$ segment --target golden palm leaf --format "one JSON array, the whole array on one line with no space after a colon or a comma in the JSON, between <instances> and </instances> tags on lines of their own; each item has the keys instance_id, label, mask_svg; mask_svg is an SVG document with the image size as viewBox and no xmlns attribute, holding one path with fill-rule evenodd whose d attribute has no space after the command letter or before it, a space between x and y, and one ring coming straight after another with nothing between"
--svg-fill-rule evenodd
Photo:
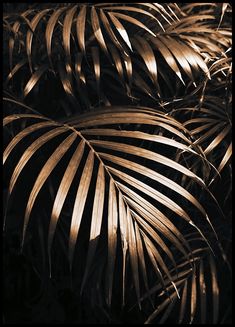
<instances>
[{"instance_id":1,"label":"golden palm leaf","mask_svg":"<svg viewBox=\"0 0 235 327\"><path fill-rule=\"evenodd\" d=\"M138 301L140 297L139 274L137 269L141 269L147 286L147 273L143 256L143 248L145 248L158 278L164 283L163 274L167 275L170 281L175 285L162 254L163 252L176 267L174 257L167 242L169 242L189 260L190 248L182 232L171 219L171 215L176 215L180 221L184 222L195 228L205 238L200 228L181 203L181 199L190 202L200 214L210 223L208 216L205 210L195 197L188 191L165 175L164 171L172 170L192 180L201 187L205 189L205 185L201 178L196 175L184 166L174 161L174 153L181 151L188 152L197 157L202 156L187 135L187 131L182 125L172 118L157 111L149 108L119 107L110 107L59 122L34 114L23 114L7 116L4 120L4 127L8 126L16 121L26 120L31 123L17 134L6 147L3 157L3 161L6 166L17 147L27 138L40 132L40 136L35 137L21 155L19 160L15 164L9 185L9 197L16 186L21 174L33 164L39 150L44 147L50 142L55 142L53 152L45 157L45 162L36 176L27 201L24 219L22 246L31 214L39 194L45 187L47 180L69 150L72 152L68 165L58 178L59 184L53 203L48 234L48 250L49 256L58 220L72 184L76 183L76 192L70 226L69 245L68 255L71 269L76 244L90 190L94 189L93 196L89 196L89 204L92 208L92 212L87 260L82 287L85 285L96 251L98 241L101 234L101 228L106 220L107 226L106 233L108 241L107 248L107 304L111 304L113 277L115 266L117 246L121 244L123 255L123 278L125 278L125 263L127 252L130 257L134 283ZM163 130L163 135L154 134L141 131L141 126L154 127ZM171 199L170 195L165 195L161 187L153 186L156 182L179 196L178 200ZM170 158L157 148L172 149ZM55 143L56 137L60 137L60 144ZM78 171L82 172L80 179L76 177ZM148 143L149 149L141 143ZM167 211L161 210L162 205ZM167 215L168 209L172 214Z\"/></svg>"},{"instance_id":2,"label":"golden palm leaf","mask_svg":"<svg viewBox=\"0 0 235 327\"><path fill-rule=\"evenodd\" d=\"M158 283L145 294L141 299L142 301L156 293L159 298L159 303L157 307L144 323L147 324L155 322L163 324L168 320L174 310L177 310L178 324L187 323L202 323L200 324L211 323L215 324L219 322L219 309L223 295L227 290L222 288L219 283L220 279L219 277L224 269L231 278L223 249L221 247L221 258L219 259L220 256L214 257L208 248L199 246L197 243L197 249L193 250L194 256L193 262L194 266L190 268L188 261L183 258L180 258L177 265L179 270L178 275L173 276L179 291L180 299L169 281L166 290L161 290L161 285ZM194 235L188 235L190 244L192 242L199 242L201 238Z\"/></svg>"},{"instance_id":3,"label":"golden palm leaf","mask_svg":"<svg viewBox=\"0 0 235 327\"><path fill-rule=\"evenodd\" d=\"M164 83L174 90L175 79L171 80L168 75L173 74L182 84L197 83L199 73L203 72L206 77L211 77L206 63L208 59L226 51L231 45L231 36L228 31L221 29L215 31L212 23L215 16L206 14L194 15L186 14L182 12L177 16L177 6L172 10L171 6L165 5L145 3L127 4L83 4L54 8L29 10L19 15L18 20L10 16L6 16L4 25L10 34L9 41L9 56L10 70L7 82L28 63L30 70L31 77L25 81L24 96L27 96L42 77L53 71L60 80L66 93L70 97L77 93L85 97L81 83L92 85L96 82L98 86L95 91L100 99L105 103L109 101L109 93L106 89L118 86L123 95L130 98L135 97L135 92L143 92L154 99L163 97L160 84ZM17 42L20 43L20 52L26 51L28 60L17 62L13 66L13 58ZM136 66L136 59L141 69L138 75L136 67L133 71L132 66ZM113 75L112 83L106 83L110 78L111 70ZM122 90L119 86L119 80L124 85ZM164 66L171 68L165 72ZM22 32L25 27L28 33ZM88 96L84 102L88 103ZM147 22L142 23L145 17ZM190 27L193 21L195 26ZM201 32L204 37L199 37ZM105 69L109 64L109 70Z\"/></svg>"}]
</instances>

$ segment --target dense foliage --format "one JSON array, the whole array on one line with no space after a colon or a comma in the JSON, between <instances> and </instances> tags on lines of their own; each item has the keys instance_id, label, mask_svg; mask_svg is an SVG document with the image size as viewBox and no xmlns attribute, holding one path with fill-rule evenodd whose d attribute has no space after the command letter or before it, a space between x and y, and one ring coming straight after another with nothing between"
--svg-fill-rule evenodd
<instances>
[{"instance_id":1,"label":"dense foliage","mask_svg":"<svg viewBox=\"0 0 235 327\"><path fill-rule=\"evenodd\" d=\"M3 155L4 173L4 229L4 323L226 323L231 323L231 156L232 152L231 137L231 66L231 19L232 11L230 3L95 3L41 3L12 5L7 2L4 6L3 26L4 82L4 151Z\"/></svg>"}]
</instances>

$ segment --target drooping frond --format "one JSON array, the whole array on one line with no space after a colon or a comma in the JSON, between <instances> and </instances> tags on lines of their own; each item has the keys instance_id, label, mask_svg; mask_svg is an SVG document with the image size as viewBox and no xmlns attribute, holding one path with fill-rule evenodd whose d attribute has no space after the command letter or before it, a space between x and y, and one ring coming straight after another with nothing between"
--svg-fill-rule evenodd
<instances>
[{"instance_id":1,"label":"drooping frond","mask_svg":"<svg viewBox=\"0 0 235 327\"><path fill-rule=\"evenodd\" d=\"M82 288L84 288L96 253L99 238L104 232L108 239L106 255L107 261L106 297L107 303L111 305L113 279L117 251L122 251L124 260L129 255L137 298L140 299L139 270L144 277L146 286L148 275L143 256L143 249L147 250L147 256L158 278L165 284L163 276L165 274L176 288L164 257L167 257L176 269L174 256L168 243L175 247L180 253L190 260L191 252L189 245L179 227L179 222L187 224L196 230L205 238L195 219L187 211L187 203L191 203L200 216L210 222L207 213L194 195L170 178L171 174L177 173L191 180L201 188L206 189L203 180L183 165L175 162L174 158L178 151L188 152L197 157L202 156L188 136L187 130L176 120L155 110L147 108L121 107L113 107L109 109L103 109L64 121L56 122L34 114L7 116L4 120L4 126L23 120L30 123L11 140L4 151L3 160L5 166L20 145L27 139L32 140L15 164L9 185L9 197L17 186L20 176L34 164L40 149L45 149L53 139L53 151L45 154L44 163L33 179L34 180L27 199L24 220L22 245L24 241L27 228L34 206L38 200L40 191L45 188L47 180L66 155L69 161L67 167L61 169L57 178L59 185L55 195L50 218L48 237L48 253L50 254L56 227L72 185L76 188L71 218L68 255L71 268L74 256L75 246L79 237L80 227L86 216L86 207L89 192L89 204L92 209L90 221L90 235ZM123 262L123 279L125 276L125 262ZM169 192L178 196L170 198ZM162 187L166 189L166 193L162 191ZM172 217L178 221L176 224ZM104 231L101 226L106 226ZM120 243L121 249L117 248Z\"/></svg>"},{"instance_id":2,"label":"drooping frond","mask_svg":"<svg viewBox=\"0 0 235 327\"><path fill-rule=\"evenodd\" d=\"M115 104L115 99L109 97L113 91L117 91L128 101L133 101L142 94L155 100L173 97L176 83L180 93L183 85L196 85L202 81L200 75L210 79L210 73L208 67L208 61L221 54L226 58L226 52L231 45L231 36L229 31L222 28L216 30L214 26L213 3L211 7L211 14L191 15L189 8L178 10L178 6L161 5L156 3L112 4L78 4L67 7L62 6L40 10L28 10L17 17L6 16L4 26L9 34L9 69L7 83L23 69L24 73L24 98L28 95L43 78L51 78L52 75L58 79L69 98L79 95L81 102L80 106L90 106L90 96L84 92L84 85L88 85L95 95L95 101L92 106L98 103ZM15 61L15 55L18 46L20 54Z\"/></svg>"},{"instance_id":3,"label":"drooping frond","mask_svg":"<svg viewBox=\"0 0 235 327\"><path fill-rule=\"evenodd\" d=\"M173 312L178 317L177 322L179 324L193 324L191 323L202 324L210 323L214 324L219 323L219 309L224 295L227 291L226 287L229 287L229 284L220 285L221 275L225 270L229 279L231 278L224 259L220 256L214 257L208 249L208 248L199 246L200 242L200 238L192 234L189 237L189 242L198 242L194 251L194 266L190 267L189 263L183 258L179 259L177 263L179 273L173 277L178 288L180 299L171 284L168 282L166 290L161 291L161 287L159 283L149 290L144 297L141 298L141 302L151 295L157 294L159 299L157 307L147 319L144 324L154 323L163 324L168 322Z\"/></svg>"}]
</instances>

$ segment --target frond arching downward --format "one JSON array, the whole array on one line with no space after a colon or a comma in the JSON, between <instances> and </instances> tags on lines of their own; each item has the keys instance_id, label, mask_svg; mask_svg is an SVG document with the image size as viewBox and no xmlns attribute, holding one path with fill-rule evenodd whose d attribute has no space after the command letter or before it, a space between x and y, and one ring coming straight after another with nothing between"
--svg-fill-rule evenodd
<instances>
[{"instance_id":1,"label":"frond arching downward","mask_svg":"<svg viewBox=\"0 0 235 327\"><path fill-rule=\"evenodd\" d=\"M23 74L24 84L24 97L28 95L42 79L48 77L51 72L60 81L69 99L78 93L82 103L89 107L90 97L85 94L83 86L87 85L94 90L100 102L113 104L110 98L111 91L118 89L121 94L129 101L143 92L146 96L156 100L167 96L163 94L163 89L167 89L171 97L176 95L171 93L177 83L187 85L191 83L195 85L201 80L197 77L201 72L204 78L210 78L207 60L221 54L226 58L226 52L231 45L231 36L226 29L215 30L213 23L213 4L211 4L212 14L190 15L186 6L180 12L175 4L163 5L155 3L111 4L104 3L92 5L85 3L40 10L28 10L20 15L17 19L10 16L5 17L6 24L4 26L10 34L9 41L9 64L10 68L6 82L25 69L29 74ZM16 63L15 56L18 41L20 45L21 58L26 52L26 57ZM29 63L29 72L26 64ZM27 33L23 32L26 27Z\"/></svg>"},{"instance_id":2,"label":"frond arching downward","mask_svg":"<svg viewBox=\"0 0 235 327\"><path fill-rule=\"evenodd\" d=\"M167 323L167 319L170 317L173 310L177 310L178 324L187 323L187 324L198 323L204 324L209 323L218 324L219 314L219 306L221 299L221 293L224 291L219 287L218 278L218 266L225 264L222 262L218 262L218 258L216 259L207 248L199 248L194 251L194 269L190 268L187 261L183 259L178 261L179 274L174 276L174 278L178 287L180 298L178 298L172 285L168 282L167 285L167 291L160 291L162 285L158 284L151 289L149 291L141 300L142 301L151 294L157 293L160 301L158 306L145 322L145 324L149 324L155 322L162 324ZM207 278L208 274L211 278L211 280Z\"/></svg>"},{"instance_id":3,"label":"frond arching downward","mask_svg":"<svg viewBox=\"0 0 235 327\"><path fill-rule=\"evenodd\" d=\"M112 107L111 109L104 109L59 123L38 115L13 115L4 119L4 126L24 118L32 123L14 137L5 149L3 158L5 165L22 140L40 131L40 135L27 147L16 164L10 180L9 195L16 188L19 177L25 168L30 168L37 156L38 151L59 136L62 140L47 157L34 182L27 201L24 220L23 235L23 242L30 217L40 191L44 188L49 177L68 151L72 152L68 165L58 176L59 184L54 201L50 221L48 237L48 250L49 256L58 221L72 183L76 185L76 189L70 226L68 262L72 265L76 243L79 238L79 232L84 216L89 191L94 188L93 196L91 204L92 210L87 258L82 287L84 289L97 248L103 225L106 224L107 244L107 263L106 296L107 304L111 304L113 282L119 238L123 255L123 278L125 278L126 253L130 256L130 261L137 298L140 300L140 271L148 287L148 273L146 269L145 260L149 261L158 278L165 288L165 275L177 289L168 266L168 259L176 267L174 256L170 244L190 261L191 251L188 243L180 229L180 222L196 228L203 235L197 224L187 211L187 206L182 203L190 202L198 210L198 214L209 221L206 211L192 194L170 178L172 172L185 175L201 187L205 188L204 181L186 167L173 160L178 151L188 152L196 157L201 156L187 134L187 130L175 120L155 110L147 108ZM158 188L158 184L165 187L167 192L162 192L162 188ZM80 180L75 177L78 170L81 174ZM143 249L147 250L145 259L142 257Z\"/></svg>"}]
</instances>

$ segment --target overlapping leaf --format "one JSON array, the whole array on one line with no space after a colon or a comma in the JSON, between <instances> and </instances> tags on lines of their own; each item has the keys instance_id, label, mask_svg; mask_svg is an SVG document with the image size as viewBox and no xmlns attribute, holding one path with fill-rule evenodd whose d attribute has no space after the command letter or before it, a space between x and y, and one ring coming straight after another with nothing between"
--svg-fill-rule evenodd
<instances>
[{"instance_id":1,"label":"overlapping leaf","mask_svg":"<svg viewBox=\"0 0 235 327\"><path fill-rule=\"evenodd\" d=\"M94 90L105 104L109 101L109 92L106 87L111 88L113 83L104 82L110 77L106 73L106 67L109 62L118 69L113 72L116 80L120 80L126 86L120 91L132 99L132 92L142 92L154 99L162 96L159 84L159 75L161 75L166 84L171 84L168 74L159 66L160 58L164 59L165 64L170 67L173 73L184 83L190 81L196 85L198 73L203 72L206 77L210 77L209 71L205 61L221 52L225 52L231 44L231 38L227 31L221 28L216 30L209 22L214 19L214 15L188 15L181 11L177 5L161 5L156 3L116 4L103 3L92 6L86 4L32 11L23 13L15 23L11 16L5 16L6 28L14 34L9 41L10 68L8 80L21 71L24 62L22 61L13 65L13 56L16 38L20 38L22 51L26 50L30 69L32 75L29 80L25 81L25 96L29 93L43 75L39 73L52 68L62 83L69 97L78 91L86 106L90 106L83 89L72 84L72 74L76 76L78 66L80 71L79 78L93 85L92 79L96 80L98 87ZM144 69L137 73L137 68L133 69L137 55L140 59ZM37 51L33 51L35 46L46 55L41 57L38 63ZM98 45L104 53L101 61L97 61ZM91 56L93 62L91 66L86 60L82 60L83 56L87 57ZM70 81L70 91L68 92L64 81ZM64 58L64 67L59 67L58 62L61 64L60 58ZM23 29L26 24L27 32L24 39ZM150 78L151 84L146 79L146 73ZM78 64L72 64L74 60L79 59ZM66 75L59 74L62 68ZM56 51L54 49L56 44L60 44ZM40 37L43 33L45 38ZM205 40L204 34L208 36ZM154 91L157 86L157 93Z\"/></svg>"},{"instance_id":2,"label":"overlapping leaf","mask_svg":"<svg viewBox=\"0 0 235 327\"><path fill-rule=\"evenodd\" d=\"M150 294L155 292L159 294L160 303L155 310L148 318L145 322L145 324L156 322L162 324L166 323L171 316L173 310L178 312L178 324L183 324L202 323L200 324L210 323L217 324L219 317L219 308L220 294L223 290L219 290L218 277L218 264L215 258L207 248L200 248L194 251L194 267L193 269L188 266L188 262L181 260L178 262L179 274L174 276L180 294L180 298L178 298L176 293L172 286L168 282L167 293L165 291L161 291L160 283L148 291ZM144 300L146 296L140 300Z\"/></svg>"},{"instance_id":3,"label":"overlapping leaf","mask_svg":"<svg viewBox=\"0 0 235 327\"><path fill-rule=\"evenodd\" d=\"M200 145L203 151L210 161L214 163L220 174L225 165L229 163L232 153L231 126L231 103L226 103L217 97L209 96L205 96L204 98L202 107L198 108L192 108L192 107L177 109L186 113L191 113L191 119L185 120L184 124L191 132L195 139L194 143ZM212 182L218 174L216 174L211 181Z\"/></svg>"},{"instance_id":4,"label":"overlapping leaf","mask_svg":"<svg viewBox=\"0 0 235 327\"><path fill-rule=\"evenodd\" d=\"M122 239L121 248L123 255L123 295L124 297L126 254L129 253L134 284L138 301L140 297L140 291L139 270L143 276L148 290L148 272L142 255L145 248L153 268L165 287L163 275L167 275L173 286L177 290L175 283L166 263L164 255L168 257L176 268L174 257L166 240L167 240L190 261L191 251L188 243L179 227L171 221L171 217L157 204L159 203L176 215L178 220L187 223L202 233L194 220L179 200L173 200L160 189L150 186L148 180L162 184L172 193L177 193L179 197L192 203L199 215L208 220L207 213L195 197L165 175L164 170L170 169L191 179L200 187L205 188L204 182L186 167L173 161L173 157L169 158L164 154L159 153L158 145L162 148L170 148L176 152L182 150L198 157L197 149L185 134L187 130L179 123L173 119L156 111L146 108L114 108L101 110L96 113L90 113L63 123L56 123L50 120L42 121L43 117L35 115L15 115L5 118L5 125L20 119L35 119L40 121L29 126L14 137L7 147L4 153L4 160L5 166L13 152L17 150L18 144L37 131L41 131L41 136L37 137L24 152L15 167L10 181L9 196L16 187L19 176L36 160L38 150L60 135L63 139L49 156L37 175L26 204L23 232L23 242L29 220L40 191L45 187L47 180L57 165L61 162L68 151L73 151L67 168L58 176L59 184L55 197L51 215L48 237L48 252L50 253L57 224L61 214L72 184L76 184L76 191L70 228L68 256L71 268L75 251L75 246L79 238L79 232L84 216L89 190L95 186L95 193L89 199L92 210L89 244L82 288L85 289L87 281L97 248L102 226L107 219L107 274L106 285L107 303L111 305L114 273L115 269L118 238ZM171 133L171 138L141 131L132 130L138 126L153 126L162 128L165 133ZM142 139L149 143L150 149L146 148L139 143ZM79 170L81 174L80 180L75 177ZM152 168L148 168L148 163L154 164ZM131 114L135 111L135 120Z\"/></svg>"}]
</instances>

